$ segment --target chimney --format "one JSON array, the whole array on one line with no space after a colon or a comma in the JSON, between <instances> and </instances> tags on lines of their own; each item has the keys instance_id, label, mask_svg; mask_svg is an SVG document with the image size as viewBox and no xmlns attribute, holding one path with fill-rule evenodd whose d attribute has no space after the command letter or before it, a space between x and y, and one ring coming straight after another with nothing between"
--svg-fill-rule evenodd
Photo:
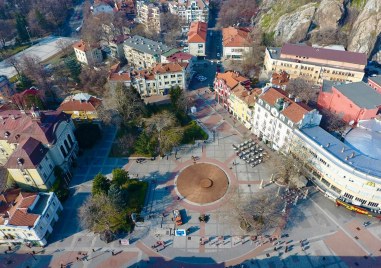
<instances>
[{"instance_id":1,"label":"chimney","mask_svg":"<svg viewBox=\"0 0 381 268\"><path fill-rule=\"evenodd\" d=\"M330 147L330 143L327 143L326 147L328 147L326 148Z\"/></svg>"},{"instance_id":2,"label":"chimney","mask_svg":"<svg viewBox=\"0 0 381 268\"><path fill-rule=\"evenodd\" d=\"M343 147L341 151L341 153L344 153L345 151L345 147Z\"/></svg>"},{"instance_id":3,"label":"chimney","mask_svg":"<svg viewBox=\"0 0 381 268\"><path fill-rule=\"evenodd\" d=\"M350 156L349 157L349 158L353 158L355 156L355 152L352 152Z\"/></svg>"}]
</instances>

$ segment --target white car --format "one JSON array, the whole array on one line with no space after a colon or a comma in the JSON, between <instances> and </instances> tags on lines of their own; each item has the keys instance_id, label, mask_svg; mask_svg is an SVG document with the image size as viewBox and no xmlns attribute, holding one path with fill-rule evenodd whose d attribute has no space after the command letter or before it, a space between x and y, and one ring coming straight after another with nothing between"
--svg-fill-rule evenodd
<instances>
[{"instance_id":1,"label":"white car","mask_svg":"<svg viewBox=\"0 0 381 268\"><path fill-rule=\"evenodd\" d=\"M220 57L220 53L217 53L217 57Z\"/></svg>"}]
</instances>

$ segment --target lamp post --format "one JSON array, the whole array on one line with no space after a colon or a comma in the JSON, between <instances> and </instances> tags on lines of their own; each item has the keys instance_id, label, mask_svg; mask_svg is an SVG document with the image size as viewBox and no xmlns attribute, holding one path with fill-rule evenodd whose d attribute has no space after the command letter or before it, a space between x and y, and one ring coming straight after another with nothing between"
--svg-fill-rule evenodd
<instances>
[{"instance_id":1,"label":"lamp post","mask_svg":"<svg viewBox=\"0 0 381 268\"><path fill-rule=\"evenodd\" d=\"M28 34L29 39L32 45L33 45L33 40L32 42L31 36L29 31L29 27L27 26L25 26L25 28Z\"/></svg>"}]
</instances>

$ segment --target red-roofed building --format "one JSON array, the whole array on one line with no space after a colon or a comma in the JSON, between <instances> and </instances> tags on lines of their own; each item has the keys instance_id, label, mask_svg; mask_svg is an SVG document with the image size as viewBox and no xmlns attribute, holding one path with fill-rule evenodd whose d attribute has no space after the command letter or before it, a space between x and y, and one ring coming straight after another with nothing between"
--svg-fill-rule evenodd
<instances>
[{"instance_id":1,"label":"red-roofed building","mask_svg":"<svg viewBox=\"0 0 381 268\"><path fill-rule=\"evenodd\" d=\"M17 105L18 108L19 106L19 109L28 109L32 108L33 104L35 106L39 106L38 103L39 103L43 106L45 98L45 95L43 91L38 89L34 87L29 88L31 89L27 89L19 93L14 94L12 97L12 102ZM43 109L43 107L38 107L39 109Z\"/></svg>"},{"instance_id":2,"label":"red-roofed building","mask_svg":"<svg viewBox=\"0 0 381 268\"><path fill-rule=\"evenodd\" d=\"M252 132L260 138L266 143L270 143L271 147L276 150L284 149L287 150L292 138L294 129L306 126L315 126L320 124L321 116L317 110L311 108L297 98L294 98L282 89L270 88L265 90L259 97L255 106L252 127Z\"/></svg>"},{"instance_id":3,"label":"red-roofed building","mask_svg":"<svg viewBox=\"0 0 381 268\"><path fill-rule=\"evenodd\" d=\"M265 68L268 73L285 71L289 74L291 79L300 77L310 81L314 84L322 85L323 80L342 82L355 82L362 81L364 74L364 69L367 63L367 55L364 53L345 51L323 48L317 48L301 44L286 44L281 48L277 47L271 48L272 47L266 48L265 54L264 65Z\"/></svg>"},{"instance_id":4,"label":"red-roofed building","mask_svg":"<svg viewBox=\"0 0 381 268\"><path fill-rule=\"evenodd\" d=\"M246 28L241 28L230 27L222 29L223 39L222 41L223 45L223 58L226 60L242 60L244 52L249 52L250 47L250 43L249 36L250 30Z\"/></svg>"},{"instance_id":5,"label":"red-roofed building","mask_svg":"<svg viewBox=\"0 0 381 268\"><path fill-rule=\"evenodd\" d=\"M88 121L98 121L97 108L102 104L102 100L94 96L90 95L86 93L80 93L67 97L60 105L60 106L56 109L70 115L73 120Z\"/></svg>"},{"instance_id":6,"label":"red-roofed building","mask_svg":"<svg viewBox=\"0 0 381 268\"><path fill-rule=\"evenodd\" d=\"M15 182L22 188L35 190L37 189L46 190L52 187L55 180L54 169L57 165L62 169L64 173L70 177L71 164L77 157L78 146L74 134L74 125L69 115L56 111L40 111L33 109L29 111L19 110L8 110L0 112L0 164L5 165Z\"/></svg>"},{"instance_id":7,"label":"red-roofed building","mask_svg":"<svg viewBox=\"0 0 381 268\"><path fill-rule=\"evenodd\" d=\"M29 243L32 245L43 246L47 244L46 237L52 233L54 224L58 219L58 215L63 208L59 200L53 192L47 193L38 193L22 192L21 189L9 189L0 195L0 239L2 243Z\"/></svg>"},{"instance_id":8,"label":"red-roofed building","mask_svg":"<svg viewBox=\"0 0 381 268\"><path fill-rule=\"evenodd\" d=\"M199 21L196 21L191 23L190 28L188 33L188 37L189 53L194 56L201 56L201 57L205 56L205 50L207 34L207 23Z\"/></svg>"},{"instance_id":9,"label":"red-roofed building","mask_svg":"<svg viewBox=\"0 0 381 268\"><path fill-rule=\"evenodd\" d=\"M242 85L248 90L250 90L250 80L247 78L243 76L238 72L232 71L228 71L224 73L216 73L216 77L214 81L214 84L215 96L217 100L223 107L229 111L230 109L230 102L228 101L231 93L234 88L241 84Z\"/></svg>"}]
</instances>

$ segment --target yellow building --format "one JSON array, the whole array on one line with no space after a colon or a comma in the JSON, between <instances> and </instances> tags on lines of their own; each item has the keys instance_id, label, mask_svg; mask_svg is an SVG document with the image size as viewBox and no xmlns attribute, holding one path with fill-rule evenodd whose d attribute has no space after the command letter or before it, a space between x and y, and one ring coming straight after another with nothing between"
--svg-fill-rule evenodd
<instances>
[{"instance_id":1,"label":"yellow building","mask_svg":"<svg viewBox=\"0 0 381 268\"><path fill-rule=\"evenodd\" d=\"M229 112L231 112L235 118L245 125L246 128L251 129L251 119L253 114L253 110L255 103L257 97L260 92L258 90L254 90L248 91L243 85L239 84L230 92L229 98Z\"/></svg>"},{"instance_id":2,"label":"yellow building","mask_svg":"<svg viewBox=\"0 0 381 268\"><path fill-rule=\"evenodd\" d=\"M72 120L89 121L97 121L98 117L97 108L102 104L102 100L96 97L90 95L86 93L79 93L72 96L67 97L60 105L57 110L65 113L71 115Z\"/></svg>"},{"instance_id":3,"label":"yellow building","mask_svg":"<svg viewBox=\"0 0 381 268\"><path fill-rule=\"evenodd\" d=\"M289 74L291 79L301 77L313 83L313 84L322 85L323 80L337 81L342 82L355 82L362 81L364 74L364 69L367 63L367 57L365 53L361 53L321 48L310 47L306 45L286 44L281 48L266 48L264 62L264 66L267 72L269 73L286 71Z\"/></svg>"},{"instance_id":4,"label":"yellow building","mask_svg":"<svg viewBox=\"0 0 381 268\"><path fill-rule=\"evenodd\" d=\"M2 163L19 187L29 190L46 190L52 187L55 181L54 169L57 165L62 169L64 174L70 176L71 163L75 160L78 149L77 142L74 135L74 124L68 115L62 112L52 111L37 111L33 109L29 111L9 110L0 112L0 141L1 149L0 153Z\"/></svg>"}]
</instances>

